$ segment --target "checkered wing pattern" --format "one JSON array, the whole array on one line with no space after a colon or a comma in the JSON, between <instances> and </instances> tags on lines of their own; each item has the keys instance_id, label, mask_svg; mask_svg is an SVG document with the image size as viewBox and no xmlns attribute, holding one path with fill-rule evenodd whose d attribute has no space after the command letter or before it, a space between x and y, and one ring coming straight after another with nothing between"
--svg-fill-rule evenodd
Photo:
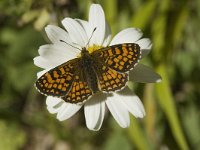
<instances>
[{"instance_id":1,"label":"checkered wing pattern","mask_svg":"<svg viewBox=\"0 0 200 150\"><path fill-rule=\"evenodd\" d=\"M139 61L141 57L141 51L139 45L134 43L127 43L123 44L120 44L107 47L96 51L92 54L95 59L101 61L107 66L112 69L118 72L122 72L122 73L130 71Z\"/></svg>"},{"instance_id":2,"label":"checkered wing pattern","mask_svg":"<svg viewBox=\"0 0 200 150\"><path fill-rule=\"evenodd\" d=\"M81 103L87 100L91 96L92 96L93 93L90 88L89 88L87 83L83 76L83 69L79 68L81 69L77 72L76 73L75 78L73 82L72 86L70 90L66 96L65 96L61 98L67 102L72 103Z\"/></svg>"},{"instance_id":3,"label":"checkered wing pattern","mask_svg":"<svg viewBox=\"0 0 200 150\"><path fill-rule=\"evenodd\" d=\"M54 96L58 97L65 96L71 88L74 78L74 76L79 60L80 59L76 58L65 63L60 65L60 66L54 68L47 72L38 79L35 84L36 87L39 91L41 93L48 96Z\"/></svg>"},{"instance_id":4,"label":"checkered wing pattern","mask_svg":"<svg viewBox=\"0 0 200 150\"><path fill-rule=\"evenodd\" d=\"M128 80L128 74L126 73L120 73L102 64L98 62L96 62L95 68L97 73L99 82L98 85L99 83L99 89L100 87L101 91L110 92L118 91L124 88L125 87Z\"/></svg>"}]
</instances>

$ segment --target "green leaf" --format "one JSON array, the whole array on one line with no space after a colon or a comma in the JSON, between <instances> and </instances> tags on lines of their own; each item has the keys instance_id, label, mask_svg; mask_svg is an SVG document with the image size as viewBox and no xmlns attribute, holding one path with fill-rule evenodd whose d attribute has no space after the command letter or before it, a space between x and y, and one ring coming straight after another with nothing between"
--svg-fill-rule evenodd
<instances>
[{"instance_id":1,"label":"green leaf","mask_svg":"<svg viewBox=\"0 0 200 150\"><path fill-rule=\"evenodd\" d=\"M144 29L147 25L153 15L157 2L158 1L152 0L151 0L147 2L139 8L137 12L133 15L132 19L132 23L134 27L136 27Z\"/></svg>"},{"instance_id":2,"label":"green leaf","mask_svg":"<svg viewBox=\"0 0 200 150\"><path fill-rule=\"evenodd\" d=\"M185 128L186 133L188 136L190 140L193 149L198 148L200 147L200 127L199 129L200 122L199 118L200 118L199 110L198 106L195 106L194 102L193 102L189 100L191 100L191 94L188 100L191 102L189 102L189 104L183 109L181 109L181 116L184 128Z\"/></svg>"},{"instance_id":3,"label":"green leaf","mask_svg":"<svg viewBox=\"0 0 200 150\"><path fill-rule=\"evenodd\" d=\"M176 43L180 41L182 34L183 36L183 31L184 27L185 27L189 12L188 9L187 5L183 6L182 7L176 18L174 20L173 28L171 33L172 37L172 41L175 43Z\"/></svg>"},{"instance_id":4,"label":"green leaf","mask_svg":"<svg viewBox=\"0 0 200 150\"><path fill-rule=\"evenodd\" d=\"M168 0L162 0L164 1L159 1L156 15L154 21L152 23L152 30L153 44L153 48L154 50L152 51L153 57L155 61L163 61L163 58L165 58L164 53L165 53L164 49L165 51L164 47L166 43L166 39L167 24L167 16L168 10L170 7L170 1Z\"/></svg>"},{"instance_id":5,"label":"green leaf","mask_svg":"<svg viewBox=\"0 0 200 150\"><path fill-rule=\"evenodd\" d=\"M131 150L131 144L129 142L127 138L123 132L115 132L108 138L108 142L107 140L103 149L106 150L118 150L116 149L123 150L121 149L126 150Z\"/></svg>"},{"instance_id":6,"label":"green leaf","mask_svg":"<svg viewBox=\"0 0 200 150\"><path fill-rule=\"evenodd\" d=\"M137 148L137 149L141 150L145 150L150 149L151 145L149 145L148 141L144 133L144 132L140 126L139 122L138 124L138 119L136 119L132 116L130 117L131 119L131 124L129 128L127 130L131 140Z\"/></svg>"},{"instance_id":7,"label":"green leaf","mask_svg":"<svg viewBox=\"0 0 200 150\"><path fill-rule=\"evenodd\" d=\"M169 122L172 132L173 135L180 148L185 150L188 149L188 146L185 139L181 126L179 121L178 116L175 105L173 97L170 89L169 82L166 70L166 66L164 65L160 65L157 69L158 73L162 76L162 80L163 79L161 83L157 83L156 86L156 92L158 97L158 101L164 112Z\"/></svg>"},{"instance_id":8,"label":"green leaf","mask_svg":"<svg viewBox=\"0 0 200 150\"><path fill-rule=\"evenodd\" d=\"M1 136L0 144L0 148L2 148L4 150L14 150L21 149L25 143L26 141L26 136L24 131L16 124L12 122L11 123L7 122L3 121L5 120L0 120L0 138Z\"/></svg>"},{"instance_id":9,"label":"green leaf","mask_svg":"<svg viewBox=\"0 0 200 150\"><path fill-rule=\"evenodd\" d=\"M158 130L155 126L158 112L155 100L155 84L153 84L149 83L151 84L146 84L144 90L144 94L143 99L146 112L146 115L144 119L145 119L145 128L147 132L148 137L151 142L152 147L155 146L155 141L157 140L156 135L157 133L158 135Z\"/></svg>"}]
</instances>

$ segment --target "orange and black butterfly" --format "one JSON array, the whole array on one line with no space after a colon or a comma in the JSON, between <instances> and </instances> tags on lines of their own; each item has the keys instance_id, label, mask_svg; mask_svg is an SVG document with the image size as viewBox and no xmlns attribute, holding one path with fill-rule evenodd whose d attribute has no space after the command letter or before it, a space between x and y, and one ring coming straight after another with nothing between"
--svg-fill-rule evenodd
<instances>
[{"instance_id":1,"label":"orange and black butterfly","mask_svg":"<svg viewBox=\"0 0 200 150\"><path fill-rule=\"evenodd\" d=\"M39 92L47 96L51 96L58 97L69 103L81 103L90 98L94 94L101 91L104 92L111 92L118 91L125 87L128 80L128 73L139 61L141 57L141 51L139 45L134 43L126 43L106 47L95 51L91 53L85 48L82 49L80 57L68 61L50 70L44 74L37 80L35 85Z\"/></svg>"}]
</instances>

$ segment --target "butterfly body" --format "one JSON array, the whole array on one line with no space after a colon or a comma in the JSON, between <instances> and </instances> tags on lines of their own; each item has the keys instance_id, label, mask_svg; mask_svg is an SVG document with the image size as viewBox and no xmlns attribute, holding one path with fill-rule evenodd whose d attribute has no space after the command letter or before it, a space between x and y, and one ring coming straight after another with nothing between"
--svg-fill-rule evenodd
<instances>
[{"instance_id":1,"label":"butterfly body","mask_svg":"<svg viewBox=\"0 0 200 150\"><path fill-rule=\"evenodd\" d=\"M141 51L139 45L134 43L126 43L106 47L95 51L91 53L85 48L82 49L80 57L68 61L50 70L44 74L37 80L35 85L39 92L47 96L53 96L58 97L69 103L82 103L90 98L94 94L101 91L104 92L113 92L118 91L124 88L128 80L128 73L139 61L141 57Z\"/></svg>"},{"instance_id":2,"label":"butterfly body","mask_svg":"<svg viewBox=\"0 0 200 150\"><path fill-rule=\"evenodd\" d=\"M90 52L85 49L87 48L83 48L81 52L81 58L79 66L81 67L83 76L82 77L83 79L87 81L88 85L88 87L93 91L91 92L95 93L99 91L98 84L97 74L96 74L94 66L95 62L94 58L88 53Z\"/></svg>"}]
</instances>

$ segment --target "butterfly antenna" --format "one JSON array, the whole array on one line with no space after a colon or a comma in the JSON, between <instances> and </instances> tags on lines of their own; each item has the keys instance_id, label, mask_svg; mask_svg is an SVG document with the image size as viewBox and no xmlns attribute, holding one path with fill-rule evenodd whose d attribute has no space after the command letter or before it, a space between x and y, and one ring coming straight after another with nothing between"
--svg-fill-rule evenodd
<instances>
[{"instance_id":1,"label":"butterfly antenna","mask_svg":"<svg viewBox=\"0 0 200 150\"><path fill-rule=\"evenodd\" d=\"M96 28L95 26L94 30L93 30L91 35L86 45L86 48L88 46L91 39L96 29Z\"/></svg>"},{"instance_id":2,"label":"butterfly antenna","mask_svg":"<svg viewBox=\"0 0 200 150\"><path fill-rule=\"evenodd\" d=\"M70 44L62 40L59 41L62 42L63 42L72 47L77 49L81 51L81 49Z\"/></svg>"}]
</instances>

